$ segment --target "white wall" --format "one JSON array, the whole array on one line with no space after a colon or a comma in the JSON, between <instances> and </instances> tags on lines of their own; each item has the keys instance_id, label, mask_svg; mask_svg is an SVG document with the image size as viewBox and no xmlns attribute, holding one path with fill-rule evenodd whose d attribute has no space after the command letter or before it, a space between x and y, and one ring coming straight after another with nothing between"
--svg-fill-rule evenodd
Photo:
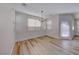
<instances>
[{"instance_id":1,"label":"white wall","mask_svg":"<svg viewBox=\"0 0 79 59\"><path fill-rule=\"evenodd\" d=\"M15 13L13 8L12 10L12 5L10 4L0 4L0 54L11 54L12 49L14 42L14 26L13 22L15 19Z\"/></svg>"},{"instance_id":2,"label":"white wall","mask_svg":"<svg viewBox=\"0 0 79 59\"><path fill-rule=\"evenodd\" d=\"M51 21L51 25L47 25L47 30L46 31L47 35L52 37L59 38L59 16L57 15L53 15L49 16L49 18L47 20L47 22Z\"/></svg>"},{"instance_id":3,"label":"white wall","mask_svg":"<svg viewBox=\"0 0 79 59\"><path fill-rule=\"evenodd\" d=\"M36 28L30 29L32 28L29 29L27 25L29 24L27 22L29 21L26 19L30 18L35 19L42 19L39 17L27 14L22 13L20 12L16 12L16 29L15 27L16 30L15 31L16 35L15 33L17 42L19 40L23 40L37 37L45 35L45 31L44 26L46 24L42 23L42 26L40 28ZM34 29L34 30L33 31L33 29Z\"/></svg>"}]
</instances>

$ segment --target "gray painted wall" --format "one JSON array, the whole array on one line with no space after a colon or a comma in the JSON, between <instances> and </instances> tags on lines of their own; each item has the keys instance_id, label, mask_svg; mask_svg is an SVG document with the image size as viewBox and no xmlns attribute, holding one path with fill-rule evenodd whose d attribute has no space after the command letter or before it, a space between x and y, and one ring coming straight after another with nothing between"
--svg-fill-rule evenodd
<instances>
[{"instance_id":1,"label":"gray painted wall","mask_svg":"<svg viewBox=\"0 0 79 59\"><path fill-rule=\"evenodd\" d=\"M28 28L28 24L27 21L28 23L27 19L29 18L34 19L38 20L36 19L42 19L39 17L27 14L22 13L20 12L16 12L16 23L15 32L16 40L20 40L33 38L45 35L45 23L43 21L41 25L43 25L39 28L40 27L36 28ZM33 31L33 29L34 29L34 30Z\"/></svg>"},{"instance_id":2,"label":"gray painted wall","mask_svg":"<svg viewBox=\"0 0 79 59\"><path fill-rule=\"evenodd\" d=\"M52 37L54 37L62 39L71 39L75 33L75 31L71 28L74 26L75 22L73 16L70 14L62 14L56 15L52 15L48 17L47 21L43 22L42 21L42 25L41 28L35 28L37 29L30 31L32 30L28 30L27 23L27 19L30 18L36 19L40 19L40 17L35 16L31 15L18 12L16 12L16 39L19 40L27 39L40 36L48 34L46 35L48 35ZM62 38L60 35L60 26L61 22L68 22L69 23L70 31L70 37L66 38ZM47 22L51 21L52 24L50 26L52 28L49 28L49 25L48 26ZM19 23L18 24L18 22L19 22ZM46 26L47 26L47 27L46 28Z\"/></svg>"},{"instance_id":3,"label":"gray painted wall","mask_svg":"<svg viewBox=\"0 0 79 59\"><path fill-rule=\"evenodd\" d=\"M48 17L47 22L47 27L46 31L47 35L52 37L59 38L59 15L52 15ZM50 20L51 24L48 23Z\"/></svg>"},{"instance_id":4,"label":"gray painted wall","mask_svg":"<svg viewBox=\"0 0 79 59\"><path fill-rule=\"evenodd\" d=\"M6 55L11 54L12 50L14 46L15 41L14 34L14 23L13 23L15 20L15 10L13 9L13 5L11 4L0 4L0 54L2 55Z\"/></svg>"},{"instance_id":5,"label":"gray painted wall","mask_svg":"<svg viewBox=\"0 0 79 59\"><path fill-rule=\"evenodd\" d=\"M74 31L74 35L79 35L79 19L75 19L74 24L75 30Z\"/></svg>"}]
</instances>

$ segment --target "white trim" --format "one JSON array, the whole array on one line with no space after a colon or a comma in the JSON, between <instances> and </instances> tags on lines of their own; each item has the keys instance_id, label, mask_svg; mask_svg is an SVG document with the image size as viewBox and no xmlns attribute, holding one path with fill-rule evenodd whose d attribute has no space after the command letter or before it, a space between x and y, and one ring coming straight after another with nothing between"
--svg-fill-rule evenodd
<instances>
[{"instance_id":1,"label":"white trim","mask_svg":"<svg viewBox=\"0 0 79 59\"><path fill-rule=\"evenodd\" d=\"M13 49L15 45L15 40L12 45L10 55L12 55Z\"/></svg>"}]
</instances>

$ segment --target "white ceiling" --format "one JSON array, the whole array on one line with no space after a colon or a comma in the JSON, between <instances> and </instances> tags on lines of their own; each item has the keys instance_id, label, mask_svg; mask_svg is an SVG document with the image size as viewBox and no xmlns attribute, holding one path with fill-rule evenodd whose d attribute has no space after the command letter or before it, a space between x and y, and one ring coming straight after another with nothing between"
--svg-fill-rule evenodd
<instances>
[{"instance_id":1,"label":"white ceiling","mask_svg":"<svg viewBox=\"0 0 79 59\"><path fill-rule=\"evenodd\" d=\"M68 13L77 13L78 15L79 11L79 3L68 3L70 4L66 3L26 3L25 7L24 5L23 7L21 3L20 4L16 4L16 10L20 11L31 14L38 16L45 16L43 17L54 14ZM44 10L44 13L41 14L41 10Z\"/></svg>"}]
</instances>

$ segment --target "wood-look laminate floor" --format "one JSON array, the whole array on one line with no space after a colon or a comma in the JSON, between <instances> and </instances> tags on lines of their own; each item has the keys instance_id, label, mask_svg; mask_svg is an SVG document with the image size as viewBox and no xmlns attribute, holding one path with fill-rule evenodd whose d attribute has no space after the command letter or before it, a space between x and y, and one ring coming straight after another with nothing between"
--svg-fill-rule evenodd
<instances>
[{"instance_id":1,"label":"wood-look laminate floor","mask_svg":"<svg viewBox=\"0 0 79 59\"><path fill-rule=\"evenodd\" d=\"M34 38L35 39L26 40L18 42L17 41L13 50L13 53L11 54L18 55L78 55L79 53L79 40L65 40L53 39L49 37L45 36L44 37Z\"/></svg>"}]
</instances>

